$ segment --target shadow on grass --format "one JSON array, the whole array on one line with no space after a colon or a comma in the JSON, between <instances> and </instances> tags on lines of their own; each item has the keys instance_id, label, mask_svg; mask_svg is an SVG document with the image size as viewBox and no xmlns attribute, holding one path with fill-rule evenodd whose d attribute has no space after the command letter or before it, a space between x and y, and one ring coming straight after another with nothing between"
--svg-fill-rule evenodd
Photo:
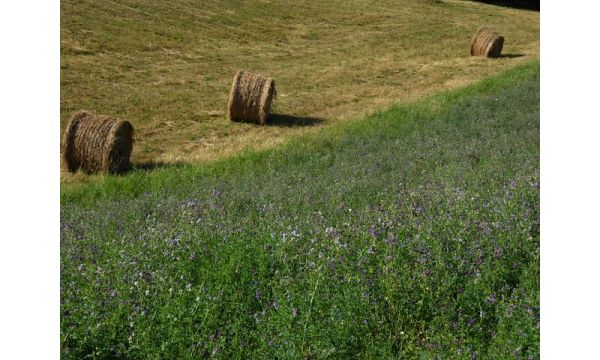
<instances>
[{"instance_id":1,"label":"shadow on grass","mask_svg":"<svg viewBox=\"0 0 600 360\"><path fill-rule=\"evenodd\" d=\"M517 58L525 56L524 54L502 54L498 57L503 58Z\"/></svg>"},{"instance_id":2,"label":"shadow on grass","mask_svg":"<svg viewBox=\"0 0 600 360\"><path fill-rule=\"evenodd\" d=\"M171 169L182 168L187 164L181 163L166 163L162 162L146 161L148 162L138 163L132 164L132 165L127 172L142 171L149 171L159 169Z\"/></svg>"},{"instance_id":3,"label":"shadow on grass","mask_svg":"<svg viewBox=\"0 0 600 360\"><path fill-rule=\"evenodd\" d=\"M289 115L277 114L271 114L268 118L266 125L269 126L280 126L284 127L301 126L312 126L317 125L325 121L319 118L311 117L302 117Z\"/></svg>"},{"instance_id":4,"label":"shadow on grass","mask_svg":"<svg viewBox=\"0 0 600 360\"><path fill-rule=\"evenodd\" d=\"M529 10L540 11L540 0L475 0L473 1L499 6L509 7L513 8Z\"/></svg>"}]
</instances>

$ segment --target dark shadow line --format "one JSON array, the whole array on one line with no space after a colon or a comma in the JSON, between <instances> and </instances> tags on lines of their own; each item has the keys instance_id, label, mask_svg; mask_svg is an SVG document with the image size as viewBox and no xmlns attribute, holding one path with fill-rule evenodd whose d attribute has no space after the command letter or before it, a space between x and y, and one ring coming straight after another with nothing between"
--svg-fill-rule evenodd
<instances>
[{"instance_id":1,"label":"dark shadow line","mask_svg":"<svg viewBox=\"0 0 600 360\"><path fill-rule=\"evenodd\" d=\"M472 1L480 2L492 5L507 7L526 10L531 10L539 12L540 10L540 0L474 0Z\"/></svg>"},{"instance_id":2,"label":"dark shadow line","mask_svg":"<svg viewBox=\"0 0 600 360\"><path fill-rule=\"evenodd\" d=\"M169 163L150 161L139 163L135 163L131 165L128 171L149 171L157 169L163 169L180 168L186 165L183 163Z\"/></svg>"},{"instance_id":3,"label":"dark shadow line","mask_svg":"<svg viewBox=\"0 0 600 360\"><path fill-rule=\"evenodd\" d=\"M324 122L324 120L319 118L313 117L306 117L289 115L279 114L270 114L266 122L266 126L279 126L283 127L304 126L314 126Z\"/></svg>"},{"instance_id":4,"label":"dark shadow line","mask_svg":"<svg viewBox=\"0 0 600 360\"><path fill-rule=\"evenodd\" d=\"M524 54L502 54L498 57L503 58L517 58L525 56Z\"/></svg>"}]
</instances>

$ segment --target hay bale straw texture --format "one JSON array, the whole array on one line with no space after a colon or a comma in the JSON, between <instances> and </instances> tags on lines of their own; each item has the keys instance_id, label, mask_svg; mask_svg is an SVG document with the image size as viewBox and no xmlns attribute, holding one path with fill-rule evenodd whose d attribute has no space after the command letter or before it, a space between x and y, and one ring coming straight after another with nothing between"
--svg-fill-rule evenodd
<instances>
[{"instance_id":1,"label":"hay bale straw texture","mask_svg":"<svg viewBox=\"0 0 600 360\"><path fill-rule=\"evenodd\" d=\"M276 93L274 80L260 75L242 71L238 71L235 76L232 85L228 105L228 112L230 121L244 121L253 122L264 125L268 117L272 100Z\"/></svg>"},{"instance_id":2,"label":"hay bale straw texture","mask_svg":"<svg viewBox=\"0 0 600 360\"><path fill-rule=\"evenodd\" d=\"M500 56L504 42L504 37L500 36L499 33L493 31L487 28L480 28L472 39L471 50L471 56L483 56L491 58L495 58Z\"/></svg>"},{"instance_id":3,"label":"hay bale straw texture","mask_svg":"<svg viewBox=\"0 0 600 360\"><path fill-rule=\"evenodd\" d=\"M74 172L80 169L88 173L103 171L113 173L125 172L129 167L129 160L133 145L133 126L127 121L121 121L108 116L92 114L86 111L79 111L71 118L64 135L62 153L63 166L69 171Z\"/></svg>"}]
</instances>

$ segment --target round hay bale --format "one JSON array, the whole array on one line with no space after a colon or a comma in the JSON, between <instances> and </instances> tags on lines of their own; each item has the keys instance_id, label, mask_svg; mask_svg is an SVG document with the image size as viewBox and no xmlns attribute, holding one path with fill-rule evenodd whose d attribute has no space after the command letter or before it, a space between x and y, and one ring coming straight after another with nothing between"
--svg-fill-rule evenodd
<instances>
[{"instance_id":1,"label":"round hay bale","mask_svg":"<svg viewBox=\"0 0 600 360\"><path fill-rule=\"evenodd\" d=\"M129 160L133 145L133 126L127 121L121 121L108 116L94 114L84 111L78 111L70 120L64 135L62 153L63 166L70 172L74 172L80 169L88 173L103 171L114 173L119 173L127 170L130 165Z\"/></svg>"},{"instance_id":2,"label":"round hay bale","mask_svg":"<svg viewBox=\"0 0 600 360\"><path fill-rule=\"evenodd\" d=\"M264 125L269 115L272 100L276 93L274 80L260 75L242 71L238 71L235 76L231 88L228 105L228 112L230 121L246 121L253 122Z\"/></svg>"},{"instance_id":3,"label":"round hay bale","mask_svg":"<svg viewBox=\"0 0 600 360\"><path fill-rule=\"evenodd\" d=\"M504 42L504 37L500 36L499 33L493 31L487 28L480 28L472 39L471 50L471 56L483 56L493 58L499 57L501 53Z\"/></svg>"}]
</instances>

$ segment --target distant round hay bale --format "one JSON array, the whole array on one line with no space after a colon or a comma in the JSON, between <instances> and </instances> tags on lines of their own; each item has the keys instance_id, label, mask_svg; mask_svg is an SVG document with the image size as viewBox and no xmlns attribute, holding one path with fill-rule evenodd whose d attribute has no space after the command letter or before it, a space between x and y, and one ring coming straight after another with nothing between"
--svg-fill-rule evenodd
<instances>
[{"instance_id":1,"label":"distant round hay bale","mask_svg":"<svg viewBox=\"0 0 600 360\"><path fill-rule=\"evenodd\" d=\"M103 171L114 173L123 172L129 168L129 160L133 145L133 126L127 121L121 121L108 116L94 114L84 111L78 111L70 120L64 135L62 153L63 166L69 171L74 172L80 169L88 173Z\"/></svg>"},{"instance_id":2,"label":"distant round hay bale","mask_svg":"<svg viewBox=\"0 0 600 360\"><path fill-rule=\"evenodd\" d=\"M500 36L499 33L493 31L487 28L480 28L475 35L472 40L471 49L471 56L483 56L493 58L499 57L501 53L504 42L504 37Z\"/></svg>"},{"instance_id":3,"label":"distant round hay bale","mask_svg":"<svg viewBox=\"0 0 600 360\"><path fill-rule=\"evenodd\" d=\"M235 76L231 88L228 105L228 112L230 121L246 121L253 122L264 125L269 115L272 100L276 93L274 80L260 75L242 71L238 71Z\"/></svg>"}]
</instances>

